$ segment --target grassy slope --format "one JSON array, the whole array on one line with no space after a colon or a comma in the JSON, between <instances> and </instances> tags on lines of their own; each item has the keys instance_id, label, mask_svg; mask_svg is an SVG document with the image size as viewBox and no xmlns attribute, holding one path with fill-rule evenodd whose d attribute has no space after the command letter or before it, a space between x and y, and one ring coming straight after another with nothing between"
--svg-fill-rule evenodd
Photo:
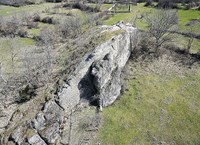
<instances>
[{"instance_id":1,"label":"grassy slope","mask_svg":"<svg viewBox=\"0 0 200 145\"><path fill-rule=\"evenodd\" d=\"M142 15L147 12L149 12L154 9L150 7L144 7L144 3L140 3L136 6L131 6L131 12L129 13L118 13L109 19L105 21L105 24L110 25L112 25L121 20L123 20L127 22L131 22L132 23L136 17L140 17ZM188 30L188 26L185 26L187 23L191 21L196 19L200 19L200 11L194 10L180 10L178 11L179 17L179 22L178 27L180 31L186 31ZM178 36L180 37L176 37L175 42L177 45L178 43L181 48L185 48L187 43L187 39L186 37ZM196 39L195 39L192 46L191 52L195 53L200 50L200 41ZM136 27L140 29L146 29L146 26L145 21L141 19L137 19L136 23ZM200 34L200 23L194 26L196 27L196 28L194 32L198 34ZM112 5L107 4L104 6L103 4L101 8L103 9L103 10L108 8L109 6L111 7Z\"/></svg>"},{"instance_id":2,"label":"grassy slope","mask_svg":"<svg viewBox=\"0 0 200 145\"><path fill-rule=\"evenodd\" d=\"M200 143L199 135L200 137L200 89L200 69L193 72L191 70L187 71L183 68L177 68L177 66L170 66L168 61L160 64L160 61L156 61L150 65L148 70L140 67L133 68L133 77L129 81L129 90L125 92L121 99L112 106L104 109L103 114L105 118L105 122L100 131L100 138L102 139L103 145L107 144L112 145L129 145L133 144L138 145L159 144L163 143L170 144L185 145L183 144L192 145Z\"/></svg>"},{"instance_id":3,"label":"grassy slope","mask_svg":"<svg viewBox=\"0 0 200 145\"><path fill-rule=\"evenodd\" d=\"M21 59L23 56L25 51L31 51L34 47L36 42L32 39L26 38L19 38L15 39L9 38L9 40L4 38L0 38L0 60L3 64L4 73L10 73L11 71L11 60L10 45L15 44L13 45L17 44L14 53L17 53L17 56L15 60L16 65L15 67L17 73L20 69L21 64L22 66ZM24 12L25 11L32 12L36 12L39 10L45 10L44 13L41 13L41 18L43 18L47 16L56 18L57 19L67 18L67 16L59 15L60 14L66 14L70 12L71 14L80 16L81 20L85 18L82 17L86 17L86 14L81 12L80 10L73 9L69 10L65 8L53 9L48 9L58 4L56 3L43 3L45 4L27 6L16 8L18 7L4 6L0 6L0 16L10 16L14 14L20 14ZM28 34L31 36L39 36L43 28L46 27L54 28L56 26L50 24L38 22L38 28L27 29ZM30 50L25 50L28 49Z\"/></svg>"},{"instance_id":4,"label":"grassy slope","mask_svg":"<svg viewBox=\"0 0 200 145\"><path fill-rule=\"evenodd\" d=\"M140 3L136 6L131 6L131 12L129 13L118 13L116 14L108 20L105 21L105 24L110 25L112 25L119 21L123 20L127 22L133 22L133 20L137 17L135 16L139 17L144 13L149 11L153 9L154 8L144 7L143 8L144 3ZM146 25L145 25L144 21L140 20L139 19L136 23L137 27L142 29L145 28ZM107 8L108 7L108 3L105 7ZM104 6L102 6L102 9L104 9ZM110 3L110 7L112 6Z\"/></svg>"},{"instance_id":5,"label":"grassy slope","mask_svg":"<svg viewBox=\"0 0 200 145\"><path fill-rule=\"evenodd\" d=\"M35 5L30 5L21 7L17 7L7 6L1 5L0 8L0 16L7 16L20 13L25 11L26 12L36 12L41 11L47 9L56 5L55 3L45 3L41 4Z\"/></svg>"},{"instance_id":6,"label":"grassy slope","mask_svg":"<svg viewBox=\"0 0 200 145\"><path fill-rule=\"evenodd\" d=\"M142 74L145 72L142 68L136 68L133 72L135 79L129 79L129 90L123 95L121 99L112 106L103 110L103 115L105 118L105 122L100 131L100 137L102 140L102 144L117 145L123 145L134 144L143 145L164 143L169 144L175 143L179 145L188 144L199 144L200 129L199 125L200 119L200 90L199 92L200 84L200 69L195 73L184 73L183 78L177 73L173 73L168 76L163 72L159 76L154 72L147 75ZM111 25L121 20L129 21L137 15L139 16L144 12L150 11L152 8L145 8L141 3L137 6L131 6L131 13L121 13L117 14L113 17L105 22L106 24ZM179 27L182 31L186 30L185 24L194 19L199 19L199 11L193 10L179 10ZM175 38L175 43L184 48L187 42L185 37L180 36ZM192 52L197 52L200 48L200 41L195 38L192 48ZM140 20L135 25L141 29L145 29L145 22ZM195 32L200 34L198 29ZM167 63L162 66L168 65ZM199 25L196 26L199 28Z\"/></svg>"},{"instance_id":7,"label":"grassy slope","mask_svg":"<svg viewBox=\"0 0 200 145\"><path fill-rule=\"evenodd\" d=\"M15 70L17 73L20 69L21 64L22 66L21 59L23 56L25 51L31 51L31 50L35 44L34 40L33 39L25 38L19 38L15 39L9 38L8 39L4 38L0 38L0 61L2 62L3 66L3 70L5 74L11 72L11 54L10 49L11 45L14 45L15 49L14 48L14 53L16 53L15 64ZM36 5L31 5L20 7L16 7L0 5L0 16L6 17L8 16L12 16L18 14L22 14L23 12L32 13L40 11L47 9L56 5L55 3L45 3ZM29 33L33 35L39 35L40 31L45 25L46 24L39 24L40 29L29 29L28 32ZM25 50L28 49L30 50Z\"/></svg>"},{"instance_id":8,"label":"grassy slope","mask_svg":"<svg viewBox=\"0 0 200 145\"><path fill-rule=\"evenodd\" d=\"M188 27L190 26L185 26L187 23L193 20L200 19L200 11L194 10L179 10L179 24L178 26L180 31L186 32L191 29ZM197 53L196 52L200 51L200 40L196 39L194 39L194 43L193 41L191 52L193 53ZM179 36L178 38L177 36L176 43L179 42L180 46L181 47L185 47L187 43L187 40L188 38L181 36ZM192 26L190 27L193 27L193 33L195 33L200 34L200 23L199 23Z\"/></svg>"},{"instance_id":9,"label":"grassy slope","mask_svg":"<svg viewBox=\"0 0 200 145\"><path fill-rule=\"evenodd\" d=\"M11 48L13 44L14 48L14 52L16 55L14 62L15 60L15 71L18 72L20 68L21 62L21 58L25 57L24 56L25 51L30 51L35 44L36 43L32 40L34 39L24 38L18 38L14 39L8 38L9 39L4 38L0 38L0 62L2 62L4 74L12 72L11 71L11 52L12 54Z\"/></svg>"}]
</instances>

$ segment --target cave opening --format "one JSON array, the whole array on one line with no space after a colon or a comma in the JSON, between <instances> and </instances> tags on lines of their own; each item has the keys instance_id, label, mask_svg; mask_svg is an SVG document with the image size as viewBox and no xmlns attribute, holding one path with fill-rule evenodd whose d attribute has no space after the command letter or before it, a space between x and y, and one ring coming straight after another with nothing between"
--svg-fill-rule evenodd
<instances>
[{"instance_id":1,"label":"cave opening","mask_svg":"<svg viewBox=\"0 0 200 145\"><path fill-rule=\"evenodd\" d=\"M78 85L78 88L80 92L80 99L89 101L90 105L95 106L99 106L99 96L98 98L99 94L98 96L99 93L96 87L95 86L94 81L95 77L91 74L92 68L92 66L91 66L86 74L81 80Z\"/></svg>"}]
</instances>

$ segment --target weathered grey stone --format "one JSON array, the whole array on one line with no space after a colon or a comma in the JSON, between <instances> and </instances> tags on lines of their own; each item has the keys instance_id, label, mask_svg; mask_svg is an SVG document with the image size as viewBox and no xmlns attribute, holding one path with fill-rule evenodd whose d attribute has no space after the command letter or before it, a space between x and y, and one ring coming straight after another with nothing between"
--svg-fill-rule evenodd
<instances>
[{"instance_id":1,"label":"weathered grey stone","mask_svg":"<svg viewBox=\"0 0 200 145\"><path fill-rule=\"evenodd\" d=\"M42 129L44 127L45 123L46 119L45 121L44 115L41 111L40 113L38 113L36 117L32 122L32 127L37 130Z\"/></svg>"},{"instance_id":2,"label":"weathered grey stone","mask_svg":"<svg viewBox=\"0 0 200 145\"><path fill-rule=\"evenodd\" d=\"M13 115L13 114L15 111L17 107L17 105L13 104L14 105L10 105L6 108L5 109L1 103L0 106L0 133L4 131L6 126L7 126L9 122Z\"/></svg>"},{"instance_id":3,"label":"weathered grey stone","mask_svg":"<svg viewBox=\"0 0 200 145\"><path fill-rule=\"evenodd\" d=\"M25 128L21 126L19 127L15 130L14 131L11 135L10 139L11 138L13 140L15 140L13 141L21 145L24 141L25 143L25 138L26 128Z\"/></svg>"},{"instance_id":4,"label":"weathered grey stone","mask_svg":"<svg viewBox=\"0 0 200 145\"><path fill-rule=\"evenodd\" d=\"M63 117L64 117L62 109L54 102L56 101L51 100L50 101L46 103L44 107L43 112L38 113L36 117L32 122L32 127L37 130L41 137L45 139L48 143L53 143L60 138L61 131L60 130L60 125L63 121ZM37 135L36 137L38 138Z\"/></svg>"},{"instance_id":5,"label":"weathered grey stone","mask_svg":"<svg viewBox=\"0 0 200 145\"><path fill-rule=\"evenodd\" d=\"M47 145L41 138L38 134L36 134L30 138L28 138L28 142L32 145Z\"/></svg>"},{"instance_id":6,"label":"weathered grey stone","mask_svg":"<svg viewBox=\"0 0 200 145\"><path fill-rule=\"evenodd\" d=\"M77 67L72 76L69 77L65 84L63 84L54 99L50 99L42 108L42 110L36 112L37 116L31 116L25 120L23 125L14 130L10 137L11 141L20 145L23 144L39 145L54 144L80 144L80 142L84 144L89 144L88 139L94 138L98 128L99 120L95 115L95 111L91 111L90 109L82 107L80 110L79 108L83 102L87 104L97 100L97 105L108 106L114 102L120 94L121 86L120 78L122 70L130 56L131 50L131 39L134 39L136 29L131 26L121 23L111 27L105 27L105 31L109 31L124 30L125 32L117 36L115 36L111 39L97 47L91 52L85 55L80 63ZM12 115L15 120L23 119L23 111L19 113ZM8 124L8 122L2 125L3 127ZM88 125L86 129L84 125Z\"/></svg>"},{"instance_id":7,"label":"weathered grey stone","mask_svg":"<svg viewBox=\"0 0 200 145\"><path fill-rule=\"evenodd\" d=\"M52 100L48 102L45 104L45 106L43 112L44 112L44 116L48 123L48 121L54 122L52 121L56 122L55 121L61 122L62 120L62 116L61 118L63 111L64 110L60 110L62 109L55 103L56 102Z\"/></svg>"},{"instance_id":8,"label":"weathered grey stone","mask_svg":"<svg viewBox=\"0 0 200 145\"><path fill-rule=\"evenodd\" d=\"M57 121L56 123L51 124L47 126L47 127L42 130L38 131L40 135L40 137L41 135L43 139L44 138L49 144L54 143L58 140L60 139L60 125Z\"/></svg>"},{"instance_id":9,"label":"weathered grey stone","mask_svg":"<svg viewBox=\"0 0 200 145\"><path fill-rule=\"evenodd\" d=\"M63 85L58 93L58 101L61 106L67 111L73 109L79 102L83 98L89 99L98 96L102 100L103 106L107 106L113 103L117 98L120 94L121 86L120 82L120 78L121 72L126 63L129 58L131 51L131 39L134 39L135 34L137 30L130 25L126 25L122 23L120 23L112 27L107 27L107 31L118 30L123 30L126 32L102 44L95 49L84 57L83 61L79 64L74 73L74 75L69 78L70 81Z\"/></svg>"}]
</instances>

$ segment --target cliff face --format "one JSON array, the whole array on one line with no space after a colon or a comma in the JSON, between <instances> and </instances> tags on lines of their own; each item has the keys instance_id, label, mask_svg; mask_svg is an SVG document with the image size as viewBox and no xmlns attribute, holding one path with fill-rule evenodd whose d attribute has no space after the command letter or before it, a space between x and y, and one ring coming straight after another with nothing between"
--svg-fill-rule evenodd
<instances>
[{"instance_id":1,"label":"cliff face","mask_svg":"<svg viewBox=\"0 0 200 145\"><path fill-rule=\"evenodd\" d=\"M100 118L99 114L94 111L94 107L89 107L87 103L97 106L108 106L114 102L120 94L121 88L120 78L121 72L126 63L129 58L131 51L131 45L136 33L136 29L131 26L120 23L111 27L105 27L105 30L110 32L118 30L122 30L124 32L97 47L91 52L85 55L83 59L74 72L59 89L54 98L49 100L43 105L32 112L32 115L25 115L29 110L24 111L24 110L19 111L13 115L9 122L7 127L1 137L1 143L4 144L20 144L18 145L27 144L36 145L59 144L88 144L89 139L94 139L98 128Z\"/></svg>"},{"instance_id":2,"label":"cliff face","mask_svg":"<svg viewBox=\"0 0 200 145\"><path fill-rule=\"evenodd\" d=\"M123 34L118 35L107 42L99 46L92 52L86 55L83 60L78 66L74 73L74 75L69 78L66 82L60 89L57 96L57 100L62 107L66 110L68 110L72 108L78 104L80 100L84 100L84 99L88 100L92 103L95 99L100 100L100 105L107 106L113 103L120 94L121 87L120 80L120 75L122 70L126 63L129 58L131 51L131 39L133 39L136 32L136 29L130 26L127 26L123 24L119 24L112 27L108 27L106 31L120 30L124 30Z\"/></svg>"}]
</instances>

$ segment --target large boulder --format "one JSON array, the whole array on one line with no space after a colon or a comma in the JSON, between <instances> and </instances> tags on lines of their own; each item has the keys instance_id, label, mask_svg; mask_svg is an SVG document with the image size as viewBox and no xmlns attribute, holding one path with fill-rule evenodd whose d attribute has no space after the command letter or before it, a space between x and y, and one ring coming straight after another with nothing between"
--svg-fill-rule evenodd
<instances>
[{"instance_id":1,"label":"large boulder","mask_svg":"<svg viewBox=\"0 0 200 145\"><path fill-rule=\"evenodd\" d=\"M123 32L118 35L112 37L111 39L95 48L94 50L86 54L78 65L73 73L61 86L54 98L53 97L39 106L38 103L34 108L38 109L28 110L28 107L24 110L18 111L14 114L8 117L9 121L3 124L2 127L6 126L2 134L1 144L8 144L30 145L28 144L36 145L57 144L55 145L66 144L80 144L81 141L84 144L89 144L89 139L94 139L97 134L99 123L101 119L98 113L99 112L98 107L88 106L88 102L94 105L107 106L112 104L120 94L121 88L121 73L130 56L131 52L132 41L136 35L137 30L133 27L122 23L119 23L114 26L104 26L104 30L111 33L115 31ZM28 111L30 115L24 114ZM23 105L28 106L28 102ZM33 102L29 105L35 105ZM97 108L95 113L94 108Z\"/></svg>"},{"instance_id":2,"label":"large boulder","mask_svg":"<svg viewBox=\"0 0 200 145\"><path fill-rule=\"evenodd\" d=\"M118 23L117 25L110 27L106 27L107 31L111 31L109 32L120 30L125 30L121 35L116 36L104 43L97 47L93 51L89 53L84 57L82 62L80 63L71 77L69 77L65 84L63 84L58 92L57 96L57 100L62 107L67 111L72 109L78 104L80 100L85 100L94 101L95 98L101 100L101 106L107 106L113 103L117 98L120 94L121 86L120 78L121 72L123 68L128 60L131 52L131 41L134 37L137 30L133 27L131 25L127 25L122 23Z\"/></svg>"}]
</instances>

